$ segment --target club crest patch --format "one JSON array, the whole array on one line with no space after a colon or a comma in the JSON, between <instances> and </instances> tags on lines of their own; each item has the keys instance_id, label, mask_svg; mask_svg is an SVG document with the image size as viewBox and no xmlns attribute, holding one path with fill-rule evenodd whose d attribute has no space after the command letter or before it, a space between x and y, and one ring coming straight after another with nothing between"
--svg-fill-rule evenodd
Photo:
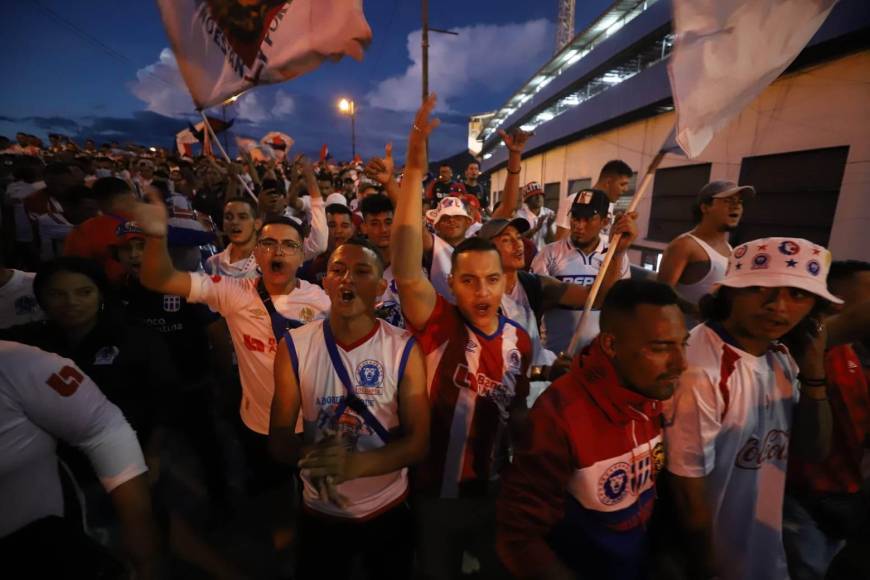
<instances>
[{"instance_id":1,"label":"club crest patch","mask_svg":"<svg viewBox=\"0 0 870 580\"><path fill-rule=\"evenodd\" d=\"M758 269L766 269L769 267L770 257L767 253L758 253L752 260L752 264L751 269L755 270Z\"/></svg>"},{"instance_id":2,"label":"club crest patch","mask_svg":"<svg viewBox=\"0 0 870 580\"><path fill-rule=\"evenodd\" d=\"M789 240L785 240L779 244L778 249L782 254L789 256L797 255L800 251L800 246L793 241Z\"/></svg>"},{"instance_id":3,"label":"club crest patch","mask_svg":"<svg viewBox=\"0 0 870 580\"><path fill-rule=\"evenodd\" d=\"M383 365L379 362L371 359L367 359L360 363L356 369L359 385L365 387L376 387L381 385L384 375Z\"/></svg>"},{"instance_id":4,"label":"club crest patch","mask_svg":"<svg viewBox=\"0 0 870 580\"><path fill-rule=\"evenodd\" d=\"M734 256L737 260L741 258L746 254L748 249L746 245L745 245L738 247L734 252Z\"/></svg>"},{"instance_id":5,"label":"club crest patch","mask_svg":"<svg viewBox=\"0 0 870 580\"><path fill-rule=\"evenodd\" d=\"M807 270L810 274L814 276L818 276L821 270L821 264L816 260L810 260L807 264Z\"/></svg>"},{"instance_id":6,"label":"club crest patch","mask_svg":"<svg viewBox=\"0 0 870 580\"><path fill-rule=\"evenodd\" d=\"M613 465L606 470L599 480L598 487L598 498L604 505L613 505L621 501L625 496L628 489L630 468L629 464L624 462L620 462Z\"/></svg>"}]
</instances>

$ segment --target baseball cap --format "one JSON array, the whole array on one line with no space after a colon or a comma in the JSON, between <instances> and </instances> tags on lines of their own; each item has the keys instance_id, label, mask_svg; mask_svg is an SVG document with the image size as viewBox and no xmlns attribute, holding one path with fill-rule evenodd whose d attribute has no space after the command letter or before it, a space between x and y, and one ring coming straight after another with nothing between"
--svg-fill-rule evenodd
<instances>
[{"instance_id":1,"label":"baseball cap","mask_svg":"<svg viewBox=\"0 0 870 580\"><path fill-rule=\"evenodd\" d=\"M734 195L741 194L748 196L754 196L756 192L753 186L739 186L736 182L724 180L712 181L705 185L698 193L698 203L709 203L714 199L718 199L730 197Z\"/></svg>"},{"instance_id":2,"label":"baseball cap","mask_svg":"<svg viewBox=\"0 0 870 580\"><path fill-rule=\"evenodd\" d=\"M536 195L544 195L544 190L540 183L535 181L531 181L524 186L522 190L523 195L523 199L525 200Z\"/></svg>"},{"instance_id":3,"label":"baseball cap","mask_svg":"<svg viewBox=\"0 0 870 580\"><path fill-rule=\"evenodd\" d=\"M599 215L603 218L607 217L610 203L610 201L604 191L597 189L581 189L575 196L570 209L570 215L575 218L584 217L591 217L595 215Z\"/></svg>"},{"instance_id":4,"label":"baseball cap","mask_svg":"<svg viewBox=\"0 0 870 580\"><path fill-rule=\"evenodd\" d=\"M137 238L144 239L145 236L143 230L133 221L126 221L119 224L116 228L115 232L117 239L117 243L124 243Z\"/></svg>"},{"instance_id":5,"label":"baseball cap","mask_svg":"<svg viewBox=\"0 0 870 580\"><path fill-rule=\"evenodd\" d=\"M828 291L826 281L832 258L828 250L807 240L798 238L772 237L752 241L737 246L731 254L725 277L713 286L714 293L721 286L744 288L753 286L770 287L793 287L807 291L836 304L844 302Z\"/></svg>"},{"instance_id":6,"label":"baseball cap","mask_svg":"<svg viewBox=\"0 0 870 580\"><path fill-rule=\"evenodd\" d=\"M328 207L332 205L341 205L345 207L348 207L347 201L345 196L341 193L333 193L326 197L325 203L325 207Z\"/></svg>"},{"instance_id":7,"label":"baseball cap","mask_svg":"<svg viewBox=\"0 0 870 580\"><path fill-rule=\"evenodd\" d=\"M427 217L433 224L437 224L443 216L460 216L472 219L466 210L462 200L457 197L449 196L441 199L436 208L427 212Z\"/></svg>"},{"instance_id":8,"label":"baseball cap","mask_svg":"<svg viewBox=\"0 0 870 580\"><path fill-rule=\"evenodd\" d=\"M509 226L515 227L520 234L527 232L531 226L525 218L517 217L510 220L503 218L498 218L492 219L487 222L478 230L477 235L479 237L490 240L498 236Z\"/></svg>"}]
</instances>

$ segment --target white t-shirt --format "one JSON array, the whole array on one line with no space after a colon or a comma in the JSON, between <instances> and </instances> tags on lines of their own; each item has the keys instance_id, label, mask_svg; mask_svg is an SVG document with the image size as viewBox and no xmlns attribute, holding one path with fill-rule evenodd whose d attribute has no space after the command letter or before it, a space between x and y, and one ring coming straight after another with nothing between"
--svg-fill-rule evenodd
<instances>
[{"instance_id":1,"label":"white t-shirt","mask_svg":"<svg viewBox=\"0 0 870 580\"><path fill-rule=\"evenodd\" d=\"M256 260L253 251L248 257L234 262L230 262L230 249L228 246L226 249L208 258L206 262L206 269L209 274L225 276L233 278L255 278L259 276Z\"/></svg>"},{"instance_id":2,"label":"white t-shirt","mask_svg":"<svg viewBox=\"0 0 870 580\"><path fill-rule=\"evenodd\" d=\"M594 282L608 247L606 239L602 237L596 249L587 256L575 248L569 237L547 245L533 259L531 268L534 273L553 277L563 282L591 286ZM564 352L568 346L581 317L582 309L577 310L557 308L544 313L544 323L546 331L546 348L556 353ZM591 310L584 321L584 327L581 336L580 348L590 343L599 332L599 323L600 311ZM619 279L630 278L630 265L627 255L623 255L621 263L610 265L620 269Z\"/></svg>"},{"instance_id":3,"label":"white t-shirt","mask_svg":"<svg viewBox=\"0 0 870 580\"><path fill-rule=\"evenodd\" d=\"M191 272L191 288L188 301L194 303L205 303L215 311L220 313L226 320L237 357L243 394L240 409L241 418L248 428L260 434L268 434L271 404L274 391L273 365L277 346L269 315L257 291L257 278L240 279ZM288 294L271 297L276 311L286 318L301 325L327 316L330 306L330 300L320 287L298 279L298 287Z\"/></svg>"},{"instance_id":4,"label":"white t-shirt","mask_svg":"<svg viewBox=\"0 0 870 580\"><path fill-rule=\"evenodd\" d=\"M541 207L537 216L529 209L527 205L523 204L516 213L516 217L520 217L525 219L529 222L531 229L534 229L540 219L546 219L552 216L553 220L547 228L542 227L530 238L535 244L539 251L545 247L548 234L555 235L555 213L552 209L545 207Z\"/></svg>"},{"instance_id":5,"label":"white t-shirt","mask_svg":"<svg viewBox=\"0 0 870 580\"><path fill-rule=\"evenodd\" d=\"M0 341L0 515L0 539L42 517L63 515L63 498L56 454L56 440L60 439L77 447L87 455L105 489L109 491L146 471L146 465L135 434L119 409L107 400L99 389L72 361L36 348L12 342Z\"/></svg>"},{"instance_id":6,"label":"white t-shirt","mask_svg":"<svg viewBox=\"0 0 870 580\"><path fill-rule=\"evenodd\" d=\"M707 477L709 506L713 513L714 537L721 578L730 580L785 579L788 575L782 537L782 515L789 441L794 409L798 399L797 365L784 347L769 350L764 356L756 357L729 343L707 324L700 324L691 331L687 350L688 368L682 376L673 398L665 404L665 438L669 471L681 477Z\"/></svg>"},{"instance_id":7,"label":"white t-shirt","mask_svg":"<svg viewBox=\"0 0 870 580\"><path fill-rule=\"evenodd\" d=\"M28 183L21 181L16 181L9 184L6 189L5 198L4 203L12 208L15 225L15 241L20 242L33 242L33 231L30 219L24 208L24 199L33 192L46 188L43 181Z\"/></svg>"},{"instance_id":8,"label":"white t-shirt","mask_svg":"<svg viewBox=\"0 0 870 580\"><path fill-rule=\"evenodd\" d=\"M327 348L327 340L332 343L351 381L354 392L364 403L376 420L389 432L400 426L398 405L399 387L414 340L409 332L380 321L372 336L347 351L330 336L326 338L324 330L327 321L319 320L290 332L292 343L290 350L299 383L305 442L312 445L325 437L325 430L338 431L349 440L353 450L363 452L380 448L385 445L378 433L360 414L343 404L347 391L339 379ZM386 474L355 479L339 484L336 490L348 500L348 506L342 507L320 499L310 480L303 475L303 500L310 509L335 517L358 519L372 516L394 505L407 494L407 467ZM335 416L341 407L342 414Z\"/></svg>"},{"instance_id":9,"label":"white t-shirt","mask_svg":"<svg viewBox=\"0 0 870 580\"><path fill-rule=\"evenodd\" d=\"M33 281L35 277L34 273L24 272L17 270L12 270L12 276L4 285L0 286L0 328L8 328L13 326L43 319L44 315L37 301L33 291Z\"/></svg>"}]
</instances>

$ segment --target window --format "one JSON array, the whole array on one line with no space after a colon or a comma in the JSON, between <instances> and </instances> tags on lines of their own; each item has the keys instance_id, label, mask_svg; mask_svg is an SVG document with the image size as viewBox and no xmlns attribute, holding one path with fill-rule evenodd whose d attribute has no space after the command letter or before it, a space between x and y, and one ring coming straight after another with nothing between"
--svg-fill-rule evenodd
<instances>
[{"instance_id":1,"label":"window","mask_svg":"<svg viewBox=\"0 0 870 580\"><path fill-rule=\"evenodd\" d=\"M544 203L545 207L549 208L556 212L558 209L560 194L560 182L553 182L544 184Z\"/></svg>"},{"instance_id":2,"label":"window","mask_svg":"<svg viewBox=\"0 0 870 580\"><path fill-rule=\"evenodd\" d=\"M580 179L569 180L568 185L568 194L570 198L579 191L583 189L591 188L591 178L582 178Z\"/></svg>"},{"instance_id":3,"label":"window","mask_svg":"<svg viewBox=\"0 0 870 580\"><path fill-rule=\"evenodd\" d=\"M745 206L743 220L731 239L734 245L758 238L777 236L801 237L824 246L828 245L840 188L848 154L848 146L743 158L739 183L755 186L758 195Z\"/></svg>"},{"instance_id":4,"label":"window","mask_svg":"<svg viewBox=\"0 0 870 580\"><path fill-rule=\"evenodd\" d=\"M627 210L630 205L636 189L636 184L637 172L634 172L630 179L627 191L619 197L615 204L614 212L623 212Z\"/></svg>"},{"instance_id":5,"label":"window","mask_svg":"<svg viewBox=\"0 0 870 580\"><path fill-rule=\"evenodd\" d=\"M658 169L654 175L653 195L647 239L662 242L669 242L677 236L693 228L694 224L692 209L696 201L698 191L709 181L711 163L671 168Z\"/></svg>"}]
</instances>

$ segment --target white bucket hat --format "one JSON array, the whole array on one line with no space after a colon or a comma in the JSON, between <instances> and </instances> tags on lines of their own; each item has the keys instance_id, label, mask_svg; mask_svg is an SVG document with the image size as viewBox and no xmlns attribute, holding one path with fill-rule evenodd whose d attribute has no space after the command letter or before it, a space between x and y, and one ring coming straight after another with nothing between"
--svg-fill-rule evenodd
<instances>
[{"instance_id":1,"label":"white bucket hat","mask_svg":"<svg viewBox=\"0 0 870 580\"><path fill-rule=\"evenodd\" d=\"M807 240L798 238L772 237L752 241L737 246L731 254L725 278L713 285L714 292L721 286L744 288L753 286L770 287L793 287L807 291L836 304L844 302L829 292L826 285L826 280L832 257L828 250Z\"/></svg>"},{"instance_id":2,"label":"white bucket hat","mask_svg":"<svg viewBox=\"0 0 870 580\"><path fill-rule=\"evenodd\" d=\"M436 209L427 211L427 217L433 224L437 224L443 216L460 216L472 219L466 210L463 201L457 197L448 196L442 199L439 203Z\"/></svg>"},{"instance_id":3,"label":"white bucket hat","mask_svg":"<svg viewBox=\"0 0 870 580\"><path fill-rule=\"evenodd\" d=\"M341 193L337 192L331 194L326 198L325 203L325 207L332 205L342 205L348 208L346 197Z\"/></svg>"}]
</instances>

